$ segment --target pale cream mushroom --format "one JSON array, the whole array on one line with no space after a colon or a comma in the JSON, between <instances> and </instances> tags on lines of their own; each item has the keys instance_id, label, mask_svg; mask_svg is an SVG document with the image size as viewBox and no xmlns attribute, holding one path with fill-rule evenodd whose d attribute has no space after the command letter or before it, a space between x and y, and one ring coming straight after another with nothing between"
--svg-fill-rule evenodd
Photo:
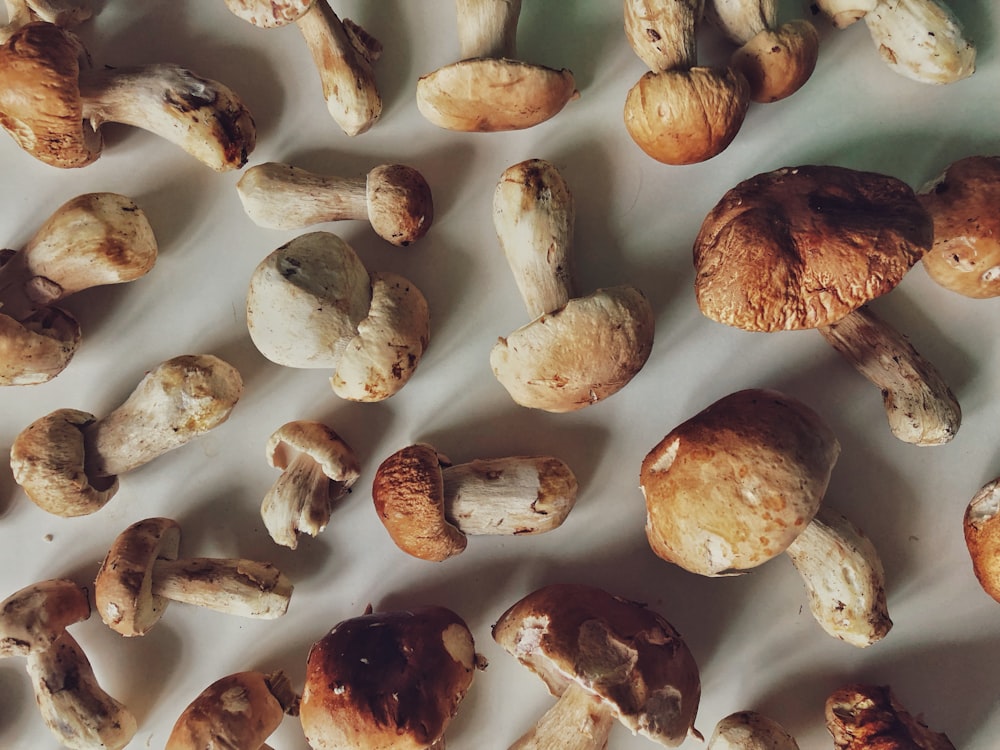
<instances>
[{"instance_id":1,"label":"pale cream mushroom","mask_svg":"<svg viewBox=\"0 0 1000 750\"><path fill-rule=\"evenodd\" d=\"M863 684L851 684L835 690L826 700L825 708L826 726L832 736L836 750L933 750L956 750L947 736L929 729L922 719L911 715L898 701L889 686L882 686Z\"/></svg>"},{"instance_id":2,"label":"pale cream mushroom","mask_svg":"<svg viewBox=\"0 0 1000 750\"><path fill-rule=\"evenodd\" d=\"M199 557L178 559L181 532L179 524L170 518L147 518L132 524L118 535L104 560L96 577L94 592L98 613L105 624L122 635L129 637L145 635L158 621L171 601L182 602L225 614L258 619L274 619L286 613L293 588L291 581L270 563L249 560Z\"/></svg>"},{"instance_id":3,"label":"pale cream mushroom","mask_svg":"<svg viewBox=\"0 0 1000 750\"><path fill-rule=\"evenodd\" d=\"M556 69L516 60L516 34L522 0L456 0L457 10L460 60L419 78L416 90L417 108L429 122L445 129L468 132L492 132L518 130L532 127L554 117L572 100L579 96L572 73L565 69Z\"/></svg>"},{"instance_id":4,"label":"pale cream mushroom","mask_svg":"<svg viewBox=\"0 0 1000 750\"><path fill-rule=\"evenodd\" d=\"M56 307L46 307L34 310L18 319L0 311L0 386L33 385L47 382L64 370L71 360L80 343L82 334L78 321L69 313Z\"/></svg>"},{"instance_id":5,"label":"pale cream mushroom","mask_svg":"<svg viewBox=\"0 0 1000 750\"><path fill-rule=\"evenodd\" d=\"M574 210L572 195L555 165L535 158L515 165L503 172L493 197L493 216L498 238L532 321L497 342L489 355L492 371L517 404L553 412L573 411L598 402L622 389L643 367L652 349L654 321L651 305L641 291L627 284L601 289L581 298L574 295L569 254L572 241Z\"/></svg>"},{"instance_id":6,"label":"pale cream mushroom","mask_svg":"<svg viewBox=\"0 0 1000 750\"><path fill-rule=\"evenodd\" d=\"M86 5L86 0L4 0L8 22L0 28L0 44L4 44L14 31L29 23L43 21L55 24L67 28L71 28L89 19L93 13L92 9Z\"/></svg>"},{"instance_id":7,"label":"pale cream mushroom","mask_svg":"<svg viewBox=\"0 0 1000 750\"><path fill-rule=\"evenodd\" d=\"M862 532L838 514L820 507L841 447L834 434L816 413L802 402L775 391L751 389L727 395L672 430L650 451L641 464L640 483L647 509L646 536L656 555L691 572L709 577L743 574L786 551L806 584L812 614L828 634L860 648L882 640L892 625L887 613L882 564L874 547Z\"/></svg>"},{"instance_id":8,"label":"pale cream mushroom","mask_svg":"<svg viewBox=\"0 0 1000 750\"><path fill-rule=\"evenodd\" d=\"M225 0L228 7L236 16L260 28L267 29L294 23L302 34L318 72L329 114L348 136L361 135L371 128L381 115L382 101L375 78L373 67L383 51L381 44L361 27L348 19L341 20L327 0Z\"/></svg>"},{"instance_id":9,"label":"pale cream mushroom","mask_svg":"<svg viewBox=\"0 0 1000 750\"><path fill-rule=\"evenodd\" d=\"M125 402L102 419L76 409L60 409L38 419L19 433L11 447L11 466L15 479L32 501L48 512L65 517L84 515L98 511L118 491L118 475L134 469L186 443L225 422L242 393L242 380L237 370L213 355L183 355L163 362L145 375Z\"/></svg>"},{"instance_id":10,"label":"pale cream mushroom","mask_svg":"<svg viewBox=\"0 0 1000 750\"><path fill-rule=\"evenodd\" d=\"M412 376L429 342L429 311L423 294L408 280L392 272L368 272L352 248L338 236L324 232L313 232L298 237L269 254L257 267L251 277L247 299L247 320L250 336L258 350L270 361L293 368L321 368L335 370L330 383L336 395L349 400L367 402L383 400L398 392Z\"/></svg>"},{"instance_id":11,"label":"pale cream mushroom","mask_svg":"<svg viewBox=\"0 0 1000 750\"><path fill-rule=\"evenodd\" d=\"M360 466L352 449L327 425L315 421L297 420L283 425L270 436L266 450L269 465L283 471L265 496L261 508L262 521L275 542L293 549L297 548L299 532L316 537L329 523L333 505L347 494L360 475Z\"/></svg>"},{"instance_id":12,"label":"pale cream mushroom","mask_svg":"<svg viewBox=\"0 0 1000 750\"><path fill-rule=\"evenodd\" d=\"M878 4L879 0L814 0L813 4L816 10L827 16L836 28L843 29L861 19Z\"/></svg>"},{"instance_id":13,"label":"pale cream mushroom","mask_svg":"<svg viewBox=\"0 0 1000 750\"><path fill-rule=\"evenodd\" d=\"M433 202L430 188L421 174L414 168L398 164L385 164L374 167L364 177L354 178L319 174L286 164L271 162L249 168L237 183L238 194L249 217L259 226L278 229L297 229L323 222L347 220L367 220L379 236L396 246L406 246L425 235L433 222Z\"/></svg>"},{"instance_id":14,"label":"pale cream mushroom","mask_svg":"<svg viewBox=\"0 0 1000 750\"><path fill-rule=\"evenodd\" d=\"M987 483L974 496L967 506L963 521L964 535L975 575L984 591L1000 603L1000 477Z\"/></svg>"},{"instance_id":15,"label":"pale cream mushroom","mask_svg":"<svg viewBox=\"0 0 1000 750\"><path fill-rule=\"evenodd\" d=\"M707 745L707 750L800 750L797 742L776 720L755 711L741 711L726 716L717 723Z\"/></svg>"},{"instance_id":16,"label":"pale cream mushroom","mask_svg":"<svg viewBox=\"0 0 1000 750\"><path fill-rule=\"evenodd\" d=\"M468 535L530 535L551 531L562 524L575 504L578 486L575 476L563 461L549 456L523 456L476 460L455 465L429 445L421 443L401 449L384 460L377 470L373 483L372 495L377 515L398 547L412 556L431 561L442 561L465 550Z\"/></svg>"}]
</instances>

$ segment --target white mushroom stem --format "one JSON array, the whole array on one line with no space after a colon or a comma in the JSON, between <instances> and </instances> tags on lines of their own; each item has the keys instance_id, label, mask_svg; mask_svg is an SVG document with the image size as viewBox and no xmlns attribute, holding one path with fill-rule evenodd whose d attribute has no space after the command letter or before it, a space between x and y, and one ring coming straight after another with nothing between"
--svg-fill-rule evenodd
<instances>
[{"instance_id":1,"label":"white mushroom stem","mask_svg":"<svg viewBox=\"0 0 1000 750\"><path fill-rule=\"evenodd\" d=\"M655 73L671 70L687 70L697 64L697 29L705 8L705 0L675 0L667 3L662 0L624 0L624 23L626 36L634 52Z\"/></svg>"},{"instance_id":2,"label":"white mushroom stem","mask_svg":"<svg viewBox=\"0 0 1000 750\"><path fill-rule=\"evenodd\" d=\"M152 573L152 594L173 601L177 601L223 613L250 618L273 619L283 615L287 610L293 587L289 579L271 564L253 561L209 558L193 558L170 560L159 558L154 563Z\"/></svg>"},{"instance_id":3,"label":"white mushroom stem","mask_svg":"<svg viewBox=\"0 0 1000 750\"><path fill-rule=\"evenodd\" d=\"M797 742L778 722L762 714L752 711L742 711L730 715L719 721L707 745L707 750L800 750Z\"/></svg>"},{"instance_id":4,"label":"white mushroom stem","mask_svg":"<svg viewBox=\"0 0 1000 750\"><path fill-rule=\"evenodd\" d=\"M880 0L814 0L815 6L825 15L829 18L835 27L843 29L864 17L869 12L875 8Z\"/></svg>"},{"instance_id":5,"label":"white mushroom stem","mask_svg":"<svg viewBox=\"0 0 1000 750\"><path fill-rule=\"evenodd\" d=\"M297 533L302 532L314 537L324 530L329 522L333 503L347 494L351 483L334 481L325 474L323 466L305 452L298 452L265 496L261 510L262 518L274 542L293 549L297 548Z\"/></svg>"},{"instance_id":6,"label":"white mushroom stem","mask_svg":"<svg viewBox=\"0 0 1000 750\"><path fill-rule=\"evenodd\" d=\"M240 179L237 188L246 213L257 225L277 229L295 229L326 221L353 220L368 220L367 176L352 178L316 174L300 168L274 162L269 162L249 168Z\"/></svg>"},{"instance_id":7,"label":"white mushroom stem","mask_svg":"<svg viewBox=\"0 0 1000 750\"><path fill-rule=\"evenodd\" d=\"M778 11L776 0L708 0L707 13L709 17L729 39L739 45L743 45L759 33L777 27Z\"/></svg>"},{"instance_id":8,"label":"white mushroom stem","mask_svg":"<svg viewBox=\"0 0 1000 750\"><path fill-rule=\"evenodd\" d=\"M806 584L812 614L827 633L854 646L866 647L883 639L892 626L887 610L883 566L874 545L860 530L840 514L821 506L813 520L785 551Z\"/></svg>"},{"instance_id":9,"label":"white mushroom stem","mask_svg":"<svg viewBox=\"0 0 1000 750\"><path fill-rule=\"evenodd\" d=\"M521 0L456 0L459 38L461 59L486 58L516 58L516 40L517 26L521 9Z\"/></svg>"},{"instance_id":10,"label":"white mushroom stem","mask_svg":"<svg viewBox=\"0 0 1000 750\"><path fill-rule=\"evenodd\" d=\"M881 389L886 413L892 433L905 442L925 446L942 444L951 440L958 431L961 421L960 406L939 372L917 352L904 336L867 308L861 308L835 323L819 329L828 342L864 376Z\"/></svg>"},{"instance_id":11,"label":"white mushroom stem","mask_svg":"<svg viewBox=\"0 0 1000 750\"><path fill-rule=\"evenodd\" d=\"M510 746L509 750L605 750L610 732L615 720L610 707L575 682L571 682L554 705L539 719L536 725Z\"/></svg>"}]
</instances>

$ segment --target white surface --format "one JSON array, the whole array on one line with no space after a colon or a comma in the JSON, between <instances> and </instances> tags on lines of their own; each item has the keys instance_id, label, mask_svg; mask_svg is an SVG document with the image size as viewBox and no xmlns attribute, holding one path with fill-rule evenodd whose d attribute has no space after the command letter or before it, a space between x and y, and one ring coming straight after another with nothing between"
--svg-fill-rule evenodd
<instances>
[{"instance_id":1,"label":"white surface","mask_svg":"<svg viewBox=\"0 0 1000 750\"><path fill-rule=\"evenodd\" d=\"M221 0L106 1L81 32L97 64L123 65L172 60L233 86L255 114L260 136L250 162L282 161L319 171L356 175L381 162L400 161L421 169L435 192L436 221L427 237L407 249L392 248L357 221L318 227L342 234L370 268L402 272L425 292L433 314L431 345L413 380L396 396L379 404L346 404L331 394L324 371L291 371L265 361L248 340L243 309L248 276L265 255L298 233L258 229L243 213L234 188L239 173L216 174L165 142L137 130L108 126L104 156L86 169L61 172L33 160L0 137L0 246L20 247L60 202L97 189L130 195L146 210L160 242L160 260L146 279L84 293L65 303L83 324L84 343L68 368L49 384L0 391L0 446L5 453L20 428L57 407L75 407L101 415L123 400L147 368L178 353L213 352L240 368L247 387L229 422L196 442L122 477L120 493L98 514L73 520L49 516L27 500L5 468L0 473L0 598L39 579L68 576L88 586L113 536L131 522L154 515L174 516L183 526L182 553L271 559L297 583L288 614L275 622L241 621L175 604L147 637L125 641L94 617L73 628L107 690L134 710L141 726L131 746L160 748L185 704L217 677L246 668L284 669L300 689L308 647L334 624L361 611L439 602L465 617L491 666L477 678L448 735L450 748L505 748L552 703L539 681L494 646L489 627L507 606L539 585L559 581L587 582L650 604L684 634L701 668L703 697L697 725L705 735L727 713L753 707L782 722L806 749L832 746L821 717L826 694L854 679L891 684L904 704L964 749L993 750L1000 735L1000 611L973 578L960 527L965 505L979 487L1000 472L999 302L968 300L938 288L918 266L897 290L874 305L943 371L962 403L965 419L957 438L947 446L923 449L899 443L887 431L879 394L811 332L754 336L703 319L693 299L690 248L702 218L727 188L756 173L785 165L826 163L884 172L918 186L958 157L996 151L999 11L993 3L953 2L980 44L979 71L968 81L937 89L895 75L878 58L862 24L838 33L820 20L823 47L815 76L800 93L779 104L753 106L740 135L726 152L701 166L669 167L650 161L631 143L620 120L623 96L644 70L623 39L620 3L525 1L518 41L523 58L574 70L582 96L556 118L527 132L489 135L444 133L421 120L412 97L415 79L458 56L452 3L344 0L335 6L379 37L387 49L376 69L385 101L384 117L369 133L349 140L327 116L311 63L294 28L262 32L230 15ZM776 387L807 401L831 423L844 447L827 499L867 531L883 555L895 628L884 641L862 652L826 636L808 613L803 586L784 558L739 579L702 579L659 561L646 546L638 471L643 455L674 425L730 391L755 386ZM514 405L489 372L488 353L495 340L525 322L525 314L493 233L489 207L493 188L503 168L533 156L559 165L576 197L576 279L581 290L627 281L645 290L656 310L657 336L650 362L624 391L595 406L567 416L535 413ZM418 439L431 442L454 460L548 452L568 462L582 483L578 505L560 530L534 538L474 538L465 554L439 565L411 559L393 546L372 509L369 484L380 460ZM357 450L364 475L323 534L292 551L275 546L262 528L257 507L276 474L263 459L270 431L296 417L326 420ZM55 748L38 715L21 661L0 662L0 748ZM270 743L279 750L306 749L298 723L288 718ZM618 749L653 747L616 726L610 744ZM706 32L703 57L721 59L721 46Z\"/></svg>"}]
</instances>

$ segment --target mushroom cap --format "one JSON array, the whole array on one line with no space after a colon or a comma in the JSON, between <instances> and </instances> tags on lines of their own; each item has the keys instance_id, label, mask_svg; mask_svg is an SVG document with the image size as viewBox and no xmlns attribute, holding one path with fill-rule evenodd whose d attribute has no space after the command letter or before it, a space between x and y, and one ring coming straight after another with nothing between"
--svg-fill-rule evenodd
<instances>
[{"instance_id":1,"label":"mushroom cap","mask_svg":"<svg viewBox=\"0 0 1000 750\"><path fill-rule=\"evenodd\" d=\"M45 511L64 517L73 517L92 513L103 507L119 489L117 476L91 477L85 470L86 453L83 429L97 420L94 415L74 409L59 409L35 421L19 433L11 446L11 466L15 479L31 500Z\"/></svg>"},{"instance_id":2,"label":"mushroom cap","mask_svg":"<svg viewBox=\"0 0 1000 750\"><path fill-rule=\"evenodd\" d=\"M918 199L933 218L934 230L933 246L923 258L923 266L934 281L948 289L972 298L986 298L1000 296L1000 156L972 156L954 162L937 178L919 190Z\"/></svg>"},{"instance_id":3,"label":"mushroom cap","mask_svg":"<svg viewBox=\"0 0 1000 750\"><path fill-rule=\"evenodd\" d=\"M914 747L923 750L956 750L946 735L931 730L919 719L911 715L897 700L890 687L864 684L851 684L835 690L826 700L825 709L826 726L832 736L836 750L909 750Z\"/></svg>"},{"instance_id":4,"label":"mushroom cap","mask_svg":"<svg viewBox=\"0 0 1000 750\"><path fill-rule=\"evenodd\" d=\"M717 576L742 573L783 552L809 524L819 507L841 448L835 436L816 413L799 401L775 391L750 388L724 397L669 432L644 458L639 479L647 507L646 535L652 550L662 558L700 575Z\"/></svg>"},{"instance_id":5,"label":"mushroom cap","mask_svg":"<svg viewBox=\"0 0 1000 750\"><path fill-rule=\"evenodd\" d=\"M465 132L493 132L525 129L546 121L560 112L568 102L579 96L572 73L565 69L560 70L509 59L473 58L448 65L418 79L416 93L418 110L431 123L446 129Z\"/></svg>"},{"instance_id":6,"label":"mushroom cap","mask_svg":"<svg viewBox=\"0 0 1000 750\"><path fill-rule=\"evenodd\" d=\"M356 481L360 474L360 465L354 452L334 430L321 422L308 420L296 420L284 424L272 433L266 447L267 460L271 467L283 470L287 468L297 452L306 454L320 466L325 476L332 481L340 482L349 487Z\"/></svg>"},{"instance_id":7,"label":"mushroom cap","mask_svg":"<svg viewBox=\"0 0 1000 750\"><path fill-rule=\"evenodd\" d=\"M73 581L66 579L50 579L24 587L0 602L0 658L17 655L26 656L31 652L49 649L62 634L67 626L88 619L90 615L90 603L86 590Z\"/></svg>"},{"instance_id":8,"label":"mushroom cap","mask_svg":"<svg viewBox=\"0 0 1000 750\"><path fill-rule=\"evenodd\" d=\"M739 711L725 717L718 722L708 743L707 750L800 750L797 742L776 720L755 711Z\"/></svg>"},{"instance_id":9,"label":"mushroom cap","mask_svg":"<svg viewBox=\"0 0 1000 750\"><path fill-rule=\"evenodd\" d=\"M402 611L368 614L343 621L310 648L307 661L305 683L300 706L301 723L310 746L315 750L421 750L440 740L471 684L477 663L473 638L462 618L444 607L428 606Z\"/></svg>"},{"instance_id":10,"label":"mushroom cap","mask_svg":"<svg viewBox=\"0 0 1000 750\"><path fill-rule=\"evenodd\" d=\"M19 321L0 312L0 386L17 385L33 385L47 382L57 375L69 364L81 340L81 329L76 319L64 310L54 307L45 307L36 310Z\"/></svg>"},{"instance_id":11,"label":"mushroom cap","mask_svg":"<svg viewBox=\"0 0 1000 750\"><path fill-rule=\"evenodd\" d=\"M96 161L103 145L100 135L85 124L79 88L80 60L87 55L81 43L73 34L52 23L39 22L28 24L15 31L6 43L0 46L0 124L24 150L43 162L59 168L81 167Z\"/></svg>"},{"instance_id":12,"label":"mushroom cap","mask_svg":"<svg viewBox=\"0 0 1000 750\"><path fill-rule=\"evenodd\" d=\"M631 602L589 585L552 584L527 595L500 616L492 631L495 641L543 680L552 694L560 696L573 680L602 700L619 720L632 731L669 746L681 745L692 729L700 700L700 675L695 660L679 633L660 615L635 602Z\"/></svg>"},{"instance_id":13,"label":"mushroom cap","mask_svg":"<svg viewBox=\"0 0 1000 750\"><path fill-rule=\"evenodd\" d=\"M226 5L231 12L238 17L260 28L271 28L283 26L296 21L301 17L315 4L316 0L225 0Z\"/></svg>"},{"instance_id":14,"label":"mushroom cap","mask_svg":"<svg viewBox=\"0 0 1000 750\"><path fill-rule=\"evenodd\" d=\"M491 352L490 361L494 374L515 401L523 406L554 412L573 411L597 402L619 391L638 373L648 358L652 348L655 320L650 304L641 291L627 284L598 290L589 296L571 299L562 309L541 316L498 341Z\"/></svg>"},{"instance_id":15,"label":"mushroom cap","mask_svg":"<svg viewBox=\"0 0 1000 750\"><path fill-rule=\"evenodd\" d=\"M833 166L803 166L778 169L749 178L728 191L705 218L694 244L695 290L700 309L709 318L741 329L760 331L817 328L834 323L871 300L893 289L932 245L932 220L908 185L890 176Z\"/></svg>"},{"instance_id":16,"label":"mushroom cap","mask_svg":"<svg viewBox=\"0 0 1000 750\"><path fill-rule=\"evenodd\" d=\"M967 506L963 522L965 539L972 562L974 572L984 591L1000 603L1000 479L995 479L981 488Z\"/></svg>"},{"instance_id":17,"label":"mushroom cap","mask_svg":"<svg viewBox=\"0 0 1000 750\"><path fill-rule=\"evenodd\" d=\"M169 603L168 599L154 594L152 590L153 566L157 560L176 560L178 556L181 530L177 522L167 518L150 518L133 523L116 537L100 568L95 581L95 597L97 610L104 623L120 634L130 637L144 635L160 618Z\"/></svg>"},{"instance_id":18,"label":"mushroom cap","mask_svg":"<svg viewBox=\"0 0 1000 750\"><path fill-rule=\"evenodd\" d=\"M749 83L751 101L769 103L785 98L800 89L811 76L818 59L820 41L818 32L813 24L804 19L796 19L773 29L765 29L759 32L737 50L732 57L732 64L739 69Z\"/></svg>"},{"instance_id":19,"label":"mushroom cap","mask_svg":"<svg viewBox=\"0 0 1000 750\"><path fill-rule=\"evenodd\" d=\"M376 166L368 173L366 189L369 219L377 234L394 245L405 246L424 236L433 222L433 202L430 187L420 172L406 165L388 164Z\"/></svg>"}]
</instances>

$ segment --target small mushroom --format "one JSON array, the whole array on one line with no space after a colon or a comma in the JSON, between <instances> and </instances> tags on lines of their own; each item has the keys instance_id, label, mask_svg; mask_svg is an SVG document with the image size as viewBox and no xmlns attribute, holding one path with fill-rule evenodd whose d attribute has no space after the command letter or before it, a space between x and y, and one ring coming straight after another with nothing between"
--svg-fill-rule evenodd
<instances>
[{"instance_id":1,"label":"small mushroom","mask_svg":"<svg viewBox=\"0 0 1000 750\"><path fill-rule=\"evenodd\" d=\"M493 196L493 218L499 240L532 321L497 342L489 354L494 374L518 405L554 412L568 412L591 405L619 391L639 372L651 353L655 320L648 299L637 289L627 284L601 289L585 297L574 297L569 257L574 219L574 204L568 187L555 165L534 158L505 169Z\"/></svg>"},{"instance_id":2,"label":"small mushroom","mask_svg":"<svg viewBox=\"0 0 1000 750\"><path fill-rule=\"evenodd\" d=\"M140 466L225 422L242 392L242 378L231 365L212 355L183 355L164 362L146 374L126 401L102 419L76 409L59 409L33 422L16 437L11 449L11 466L15 479L32 501L48 512L65 517L84 515L98 511L118 491L118 475Z\"/></svg>"},{"instance_id":3,"label":"small mushroom","mask_svg":"<svg viewBox=\"0 0 1000 750\"><path fill-rule=\"evenodd\" d=\"M407 279L389 272L369 273L351 247L338 236L324 232L313 232L298 237L269 254L257 267L251 277L247 299L247 320L250 336L258 350L270 361L293 368L326 368L334 370L330 385L339 397L354 401L371 402L383 400L397 393L411 378L429 342L429 313L424 295Z\"/></svg>"},{"instance_id":4,"label":"small mushroom","mask_svg":"<svg viewBox=\"0 0 1000 750\"><path fill-rule=\"evenodd\" d=\"M95 599L99 615L110 628L127 637L144 635L158 622L170 601L178 601L224 613L248 618L273 619L286 613L293 587L288 578L269 563L237 559L203 558L178 559L181 526L169 518L150 518L135 522L118 535L103 562L95 580Z\"/></svg>"},{"instance_id":5,"label":"small mushroom","mask_svg":"<svg viewBox=\"0 0 1000 750\"><path fill-rule=\"evenodd\" d=\"M705 218L694 245L695 291L700 310L710 319L753 332L816 328L850 362L880 389L891 431L898 439L919 445L938 445L953 439L961 422L961 409L941 375L897 332L870 311L860 309L869 301L892 290L932 245L933 222L914 193L905 183L889 176L832 166L803 166L776 170L748 178L727 192Z\"/></svg>"},{"instance_id":6,"label":"small mushroom","mask_svg":"<svg viewBox=\"0 0 1000 750\"><path fill-rule=\"evenodd\" d=\"M446 730L471 685L475 670L485 664L475 651L472 634L460 616L444 607L423 606L401 611L372 613L370 606L364 615L342 621L311 647L307 659L305 683L300 706L300 720L310 747L316 750L409 750L419 748L443 750Z\"/></svg>"},{"instance_id":7,"label":"small mushroom","mask_svg":"<svg viewBox=\"0 0 1000 750\"><path fill-rule=\"evenodd\" d=\"M838 514L820 507L841 447L834 434L815 412L800 401L772 390L750 389L727 395L672 430L644 458L639 476L647 510L646 534L651 548L660 557L694 573L707 576L739 575L787 551L807 587L811 611L819 624L832 636L862 648L883 639L892 625L887 613L882 564L873 545L860 531Z\"/></svg>"},{"instance_id":8,"label":"small mushroom","mask_svg":"<svg viewBox=\"0 0 1000 750\"><path fill-rule=\"evenodd\" d=\"M978 491L968 505L964 517L964 535L973 566L973 570L982 588L994 599L1000 602L1000 477L989 482Z\"/></svg>"},{"instance_id":9,"label":"small mushroom","mask_svg":"<svg viewBox=\"0 0 1000 750\"><path fill-rule=\"evenodd\" d=\"M297 716L299 697L295 693L286 675L280 671L267 674L257 671L246 671L225 676L205 688L185 709L174 725L164 750L204 750L208 748L237 748L241 750L263 750L267 739L279 726L285 714Z\"/></svg>"},{"instance_id":10,"label":"small mushroom","mask_svg":"<svg viewBox=\"0 0 1000 750\"><path fill-rule=\"evenodd\" d=\"M776 721L767 716L754 711L740 711L727 716L718 722L708 743L707 750L799 750L799 746L793 737Z\"/></svg>"},{"instance_id":11,"label":"small mushroom","mask_svg":"<svg viewBox=\"0 0 1000 750\"><path fill-rule=\"evenodd\" d=\"M522 0L456 0L461 60L418 78L416 93L418 110L431 123L445 129L467 132L490 132L518 130L532 127L554 117L572 100L579 96L572 73L565 69L556 69L517 60L516 35Z\"/></svg>"},{"instance_id":12,"label":"small mushroom","mask_svg":"<svg viewBox=\"0 0 1000 750\"><path fill-rule=\"evenodd\" d=\"M368 221L379 236L396 246L406 246L424 236L433 222L433 203L430 188L419 171L405 165L389 164L376 166L360 179L316 174L301 168L279 163L270 162L249 168L236 185L244 208L250 218L260 226L277 229L297 229L328 221L355 220Z\"/></svg>"},{"instance_id":13,"label":"small mushroom","mask_svg":"<svg viewBox=\"0 0 1000 750\"><path fill-rule=\"evenodd\" d=\"M474 461L455 465L428 444L414 444L394 453L379 465L373 484L372 497L379 517L395 543L408 554L430 561L442 561L465 550L468 535L525 535L543 533L560 527L575 503L578 485L574 474L561 460L546 456L523 456Z\"/></svg>"},{"instance_id":14,"label":"small mushroom","mask_svg":"<svg viewBox=\"0 0 1000 750\"><path fill-rule=\"evenodd\" d=\"M680 634L661 616L641 605L590 586L556 583L537 590L517 602L501 615L491 631L496 642L544 681L550 692L559 699L536 725L510 746L510 750L539 750L556 747L577 750L605 750L615 718L632 731L665 746L679 746L689 737L703 739L694 726L701 693L698 666Z\"/></svg>"},{"instance_id":15,"label":"small mushroom","mask_svg":"<svg viewBox=\"0 0 1000 750\"><path fill-rule=\"evenodd\" d=\"M327 425L313 421L299 420L284 424L270 436L267 446L267 458L271 466L282 470L282 474L266 494L261 507L261 514L266 528L275 542L293 549L297 547L299 533L308 533L315 538L329 522L333 504L348 493L360 475L360 466L352 449Z\"/></svg>"},{"instance_id":16,"label":"small mushroom","mask_svg":"<svg viewBox=\"0 0 1000 750\"><path fill-rule=\"evenodd\" d=\"M827 699L825 708L826 726L832 736L837 750L913 750L956 750L946 735L931 730L918 718L913 717L897 700L888 686L854 684L837 689Z\"/></svg>"},{"instance_id":17,"label":"small mushroom","mask_svg":"<svg viewBox=\"0 0 1000 750\"><path fill-rule=\"evenodd\" d=\"M260 28L269 29L294 23L302 34L318 72L323 93L331 117L348 136L360 135L370 129L381 116L382 101L372 68L382 53L382 45L361 27L348 19L340 20L327 0L225 0L228 8L238 17Z\"/></svg>"}]
</instances>

